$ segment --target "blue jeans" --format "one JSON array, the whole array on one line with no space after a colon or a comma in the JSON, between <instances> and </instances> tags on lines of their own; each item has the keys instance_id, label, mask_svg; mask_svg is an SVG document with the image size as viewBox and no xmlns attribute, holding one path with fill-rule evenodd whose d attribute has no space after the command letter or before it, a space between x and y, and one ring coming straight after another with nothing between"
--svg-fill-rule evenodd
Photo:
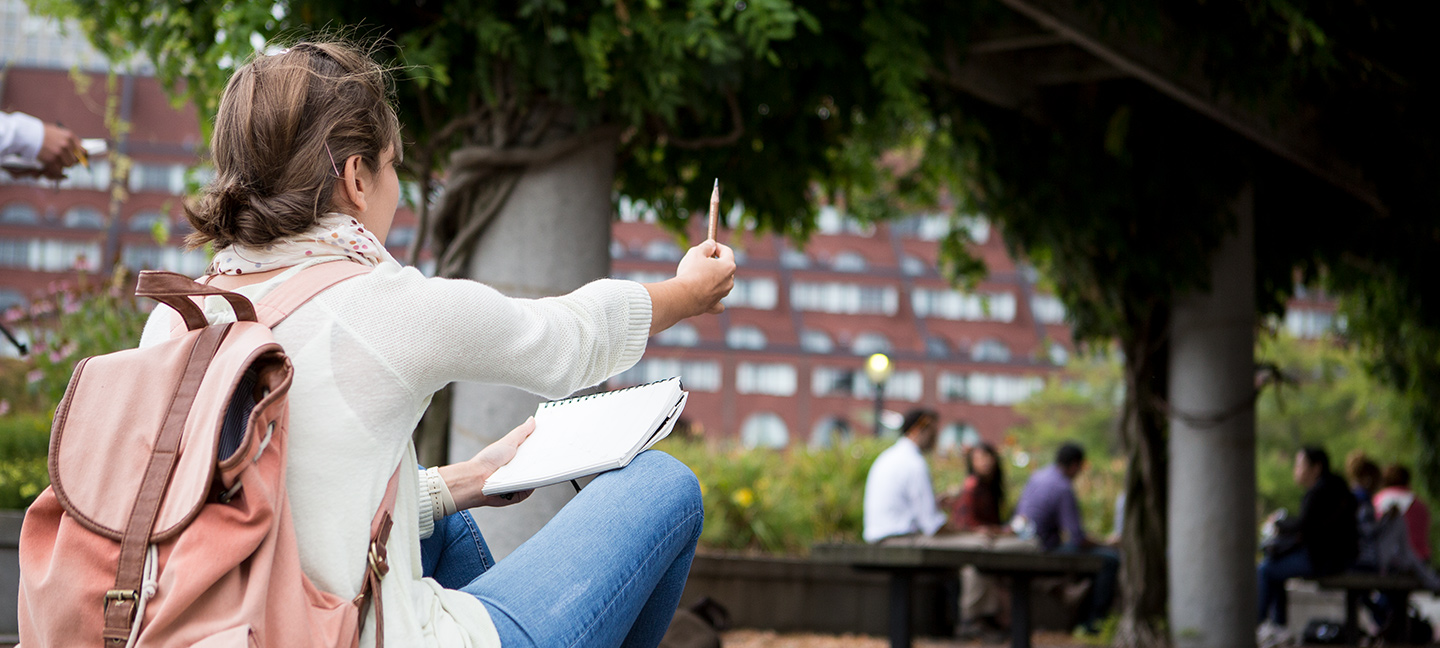
<instances>
[{"instance_id":1,"label":"blue jeans","mask_svg":"<svg viewBox=\"0 0 1440 648\"><path fill-rule=\"evenodd\" d=\"M698 483L691 469L668 455L654 450L641 453L627 467L599 475L533 537L500 562L494 562L475 522L466 511L438 520L433 536L421 542L423 573L446 587L469 592L486 605L505 648L595 646L649 647L658 645L672 620L687 578L703 522L703 510Z\"/></svg>"},{"instance_id":2,"label":"blue jeans","mask_svg":"<svg viewBox=\"0 0 1440 648\"><path fill-rule=\"evenodd\" d=\"M1259 587L1259 596L1258 623L1263 623L1268 616L1276 625L1285 626L1288 620L1288 599L1284 583L1289 579L1312 576L1314 571L1306 550L1301 548L1277 558L1266 558L1259 564L1257 576Z\"/></svg>"},{"instance_id":3,"label":"blue jeans","mask_svg":"<svg viewBox=\"0 0 1440 648\"><path fill-rule=\"evenodd\" d=\"M1118 574L1120 564L1119 555L1114 549L1108 547L1094 546L1084 548L1066 544L1056 549L1056 553L1076 553L1094 555L1102 558L1102 566L1093 579L1092 586L1081 606L1081 625L1093 630L1095 624L1104 619L1108 615L1117 588Z\"/></svg>"}]
</instances>

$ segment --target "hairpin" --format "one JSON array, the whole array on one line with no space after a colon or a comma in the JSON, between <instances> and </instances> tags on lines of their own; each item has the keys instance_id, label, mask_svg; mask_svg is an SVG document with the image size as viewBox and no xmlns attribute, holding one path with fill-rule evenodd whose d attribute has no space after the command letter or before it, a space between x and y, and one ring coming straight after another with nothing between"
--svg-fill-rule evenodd
<instances>
[{"instance_id":1,"label":"hairpin","mask_svg":"<svg viewBox=\"0 0 1440 648\"><path fill-rule=\"evenodd\" d=\"M335 159L327 142L325 142L325 147L328 155L332 164L332 169L336 178L339 179L344 179L339 172Z\"/></svg>"}]
</instances>

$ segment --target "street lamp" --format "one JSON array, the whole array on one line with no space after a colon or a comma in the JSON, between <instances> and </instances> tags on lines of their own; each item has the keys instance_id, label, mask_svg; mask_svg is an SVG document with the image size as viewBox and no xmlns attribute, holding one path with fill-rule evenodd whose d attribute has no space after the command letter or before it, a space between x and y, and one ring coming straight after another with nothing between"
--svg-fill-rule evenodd
<instances>
[{"instance_id":1,"label":"street lamp","mask_svg":"<svg viewBox=\"0 0 1440 648\"><path fill-rule=\"evenodd\" d=\"M874 433L877 438L881 436L881 420L883 404L883 393L886 382L893 372L893 366L888 356L882 353L875 353L868 358L865 364L865 371L868 378L875 387Z\"/></svg>"}]
</instances>

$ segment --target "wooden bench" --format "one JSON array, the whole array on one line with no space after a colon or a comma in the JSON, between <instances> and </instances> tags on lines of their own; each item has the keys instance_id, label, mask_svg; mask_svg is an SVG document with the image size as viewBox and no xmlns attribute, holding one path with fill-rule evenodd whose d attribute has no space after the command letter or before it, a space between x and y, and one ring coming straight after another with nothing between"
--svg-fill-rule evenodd
<instances>
[{"instance_id":1,"label":"wooden bench","mask_svg":"<svg viewBox=\"0 0 1440 648\"><path fill-rule=\"evenodd\" d=\"M920 545L907 545L842 543L814 545L811 552L811 560L846 564L856 569L886 571L890 576L889 615L889 638L891 648L910 648L912 636L910 625L911 604L910 597L911 583L916 572L972 566L982 572L1009 577L1012 601L1011 618L1011 648L1029 648L1031 644L1030 585L1032 578L1039 576L1094 574L1101 569L1102 559L1095 555L1046 553L1032 550L1010 550Z\"/></svg>"},{"instance_id":2,"label":"wooden bench","mask_svg":"<svg viewBox=\"0 0 1440 648\"><path fill-rule=\"evenodd\" d=\"M1359 609L1365 597L1372 591L1380 591L1393 592L1407 600L1411 592L1422 591L1426 589L1418 578L1409 574L1390 574L1384 575L1374 572L1350 571L1312 579L1321 589L1332 590L1341 590L1345 592L1345 617L1341 635L1346 642L1354 643L1360 639L1359 616ZM1408 615L1404 618L1408 621Z\"/></svg>"}]
</instances>

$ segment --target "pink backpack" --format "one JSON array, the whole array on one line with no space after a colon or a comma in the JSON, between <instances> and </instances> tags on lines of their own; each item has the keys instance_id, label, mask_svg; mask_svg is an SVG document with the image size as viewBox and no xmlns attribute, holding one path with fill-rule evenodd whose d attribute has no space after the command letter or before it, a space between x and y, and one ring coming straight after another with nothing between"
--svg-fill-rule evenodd
<instances>
[{"instance_id":1,"label":"pink backpack","mask_svg":"<svg viewBox=\"0 0 1440 648\"><path fill-rule=\"evenodd\" d=\"M136 293L173 307L187 328L162 344L88 358L79 363L55 415L49 457L51 484L27 511L20 539L19 631L24 648L59 646L194 646L203 648L307 646L354 647L372 598L376 608L376 645L384 645L380 613L380 580L388 570L386 548L400 470L399 466L373 522L368 567L360 595L352 601L318 590L302 572L286 489L287 393L294 369L271 332L288 314L330 286L370 270L353 262L329 262L305 269L254 305L245 297L166 272L141 272ZM209 326L194 296L218 295L230 302L238 322Z\"/></svg>"}]
</instances>

